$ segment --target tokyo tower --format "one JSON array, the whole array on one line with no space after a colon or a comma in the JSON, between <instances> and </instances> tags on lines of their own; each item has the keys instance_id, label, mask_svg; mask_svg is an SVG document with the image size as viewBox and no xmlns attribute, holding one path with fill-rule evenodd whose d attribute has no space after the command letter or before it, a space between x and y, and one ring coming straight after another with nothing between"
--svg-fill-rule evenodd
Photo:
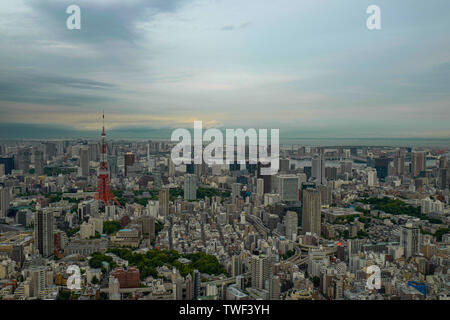
<instances>
[{"instance_id":1,"label":"tokyo tower","mask_svg":"<svg viewBox=\"0 0 450 320\"><path fill-rule=\"evenodd\" d=\"M103 118L102 141L99 174L97 189L94 199L102 201L107 206L111 205L113 201L120 207L120 204L112 193L109 181L108 168L107 160L106 137L105 129L104 124L104 111L103 114Z\"/></svg>"}]
</instances>

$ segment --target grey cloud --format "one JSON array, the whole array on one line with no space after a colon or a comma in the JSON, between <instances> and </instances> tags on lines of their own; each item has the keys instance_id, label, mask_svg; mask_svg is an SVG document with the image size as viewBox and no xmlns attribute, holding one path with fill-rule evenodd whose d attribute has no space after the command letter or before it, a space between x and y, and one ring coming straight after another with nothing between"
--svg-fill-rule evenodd
<instances>
[{"instance_id":1,"label":"grey cloud","mask_svg":"<svg viewBox=\"0 0 450 320\"><path fill-rule=\"evenodd\" d=\"M230 31L235 29L235 26L233 25L229 25L222 27L221 30L224 31Z\"/></svg>"},{"instance_id":2,"label":"grey cloud","mask_svg":"<svg viewBox=\"0 0 450 320\"><path fill-rule=\"evenodd\" d=\"M116 39L127 42L132 43L139 37L139 33L134 27L134 23L138 21L150 21L157 13L164 13L173 12L190 0L143 0L137 1L127 4L125 0L123 3L114 2L112 3L104 2L100 3L93 1L80 0L76 4L81 8L81 29L75 31L66 29L66 20L68 16L66 13L66 8L75 2L71 0L57 1L27 0L26 3L37 12L41 22L53 30L51 34L78 39L85 42L96 43Z\"/></svg>"},{"instance_id":3,"label":"grey cloud","mask_svg":"<svg viewBox=\"0 0 450 320\"><path fill-rule=\"evenodd\" d=\"M230 31L238 29L242 29L246 28L251 25L251 22L245 22L237 26L233 25L226 25L219 29L222 31Z\"/></svg>"},{"instance_id":4,"label":"grey cloud","mask_svg":"<svg viewBox=\"0 0 450 320\"><path fill-rule=\"evenodd\" d=\"M244 22L246 23L242 23L239 27L241 29L247 28L247 27L251 25L251 22Z\"/></svg>"},{"instance_id":5,"label":"grey cloud","mask_svg":"<svg viewBox=\"0 0 450 320\"><path fill-rule=\"evenodd\" d=\"M30 102L43 104L77 106L81 106L93 103L112 101L107 92L111 90L120 90L113 84L81 78L59 76L59 75L37 73L31 70L18 72L14 72L1 70L3 76L0 80L0 101L21 102ZM90 93L95 91L95 95Z\"/></svg>"},{"instance_id":6,"label":"grey cloud","mask_svg":"<svg viewBox=\"0 0 450 320\"><path fill-rule=\"evenodd\" d=\"M156 54L161 52L156 48L141 47L149 42L140 40L143 35L135 28L136 22L149 21L157 14L174 12L190 0L147 0L113 1L57 0L24 0L25 4L32 9L30 14L24 15L28 28L36 27L37 33L21 28L18 34L8 35L7 41L0 43L0 81L0 101L21 102L67 106L85 106L118 101L110 93L126 92L117 87L114 82L125 82L129 74L134 78L144 70L151 75L151 71L146 64ZM75 3L81 7L81 30L70 30L66 29L67 7ZM108 82L95 81L91 75L98 72L102 73ZM63 44L62 48L54 49L44 47L46 43ZM73 51L87 49L91 55ZM22 54L21 50L27 50L26 56ZM63 48L67 44L67 49Z\"/></svg>"}]
</instances>

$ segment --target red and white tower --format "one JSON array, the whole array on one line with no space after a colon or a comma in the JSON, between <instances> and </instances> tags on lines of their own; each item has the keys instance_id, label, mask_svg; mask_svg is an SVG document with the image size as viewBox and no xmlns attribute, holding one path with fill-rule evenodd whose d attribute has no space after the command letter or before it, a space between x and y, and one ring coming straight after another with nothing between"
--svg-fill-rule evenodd
<instances>
[{"instance_id":1,"label":"red and white tower","mask_svg":"<svg viewBox=\"0 0 450 320\"><path fill-rule=\"evenodd\" d=\"M102 138L102 142L100 163L98 183L97 188L97 192L94 198L102 201L107 206L111 205L113 201L120 206L120 204L112 193L109 181L109 177L107 159L106 136L104 122L104 111L103 113L103 121Z\"/></svg>"}]
</instances>

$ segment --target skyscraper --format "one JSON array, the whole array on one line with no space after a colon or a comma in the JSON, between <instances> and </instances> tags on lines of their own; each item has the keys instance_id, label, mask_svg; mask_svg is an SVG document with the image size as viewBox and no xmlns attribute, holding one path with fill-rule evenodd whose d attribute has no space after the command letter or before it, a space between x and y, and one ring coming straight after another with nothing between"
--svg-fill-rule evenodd
<instances>
[{"instance_id":1,"label":"skyscraper","mask_svg":"<svg viewBox=\"0 0 450 320\"><path fill-rule=\"evenodd\" d=\"M154 240L155 238L155 218L151 216L147 215L143 216L142 217L142 232L144 236L149 238L150 240Z\"/></svg>"},{"instance_id":2,"label":"skyscraper","mask_svg":"<svg viewBox=\"0 0 450 320\"><path fill-rule=\"evenodd\" d=\"M397 176L402 176L404 173L405 175L405 157L404 153L400 150L396 152L394 158L394 174Z\"/></svg>"},{"instance_id":3,"label":"skyscraper","mask_svg":"<svg viewBox=\"0 0 450 320\"><path fill-rule=\"evenodd\" d=\"M271 193L272 187L272 176L270 175L262 175L261 173L261 169L264 168L270 167L270 164L263 164L260 162L258 162L257 169L257 176L258 178L262 178L264 182L263 185L264 189L264 193Z\"/></svg>"},{"instance_id":4,"label":"skyscraper","mask_svg":"<svg viewBox=\"0 0 450 320\"><path fill-rule=\"evenodd\" d=\"M312 162L312 176L315 180L317 184L323 185L327 184L326 180L325 171L325 160L323 152L319 155L317 155L313 157Z\"/></svg>"},{"instance_id":5,"label":"skyscraper","mask_svg":"<svg viewBox=\"0 0 450 320\"><path fill-rule=\"evenodd\" d=\"M321 231L321 203L320 192L316 189L308 188L303 190L302 217L302 230L303 234L310 232L315 234L320 235Z\"/></svg>"},{"instance_id":6,"label":"skyscraper","mask_svg":"<svg viewBox=\"0 0 450 320\"><path fill-rule=\"evenodd\" d=\"M260 200L263 199L264 195L264 180L262 178L258 178L257 181L257 186L256 191L257 195Z\"/></svg>"},{"instance_id":7,"label":"skyscraper","mask_svg":"<svg viewBox=\"0 0 450 320\"><path fill-rule=\"evenodd\" d=\"M426 156L425 152L421 151L413 151L411 154L411 172L414 177L419 176L420 172L425 170L426 166Z\"/></svg>"},{"instance_id":8,"label":"skyscraper","mask_svg":"<svg viewBox=\"0 0 450 320\"><path fill-rule=\"evenodd\" d=\"M124 156L124 162L125 172L125 176L127 176L127 169L129 166L133 166L133 165L135 161L135 157L133 153L131 152L127 152Z\"/></svg>"},{"instance_id":9,"label":"skyscraper","mask_svg":"<svg viewBox=\"0 0 450 320\"><path fill-rule=\"evenodd\" d=\"M168 160L168 175L169 177L173 177L175 174L175 167L174 163L170 157Z\"/></svg>"},{"instance_id":10,"label":"skyscraper","mask_svg":"<svg viewBox=\"0 0 450 320\"><path fill-rule=\"evenodd\" d=\"M14 160L15 159L11 157L9 158L0 158L0 164L3 164L5 169L5 175L9 175L15 167Z\"/></svg>"},{"instance_id":11,"label":"skyscraper","mask_svg":"<svg viewBox=\"0 0 450 320\"><path fill-rule=\"evenodd\" d=\"M0 218L5 218L7 217L7 213L9 209L9 204L10 200L9 193L9 188L4 187L0 189Z\"/></svg>"},{"instance_id":12,"label":"skyscraper","mask_svg":"<svg viewBox=\"0 0 450 320\"><path fill-rule=\"evenodd\" d=\"M161 169L158 167L157 167L153 169L152 172L154 179L154 187L156 190L160 190L162 186L162 180Z\"/></svg>"},{"instance_id":13,"label":"skyscraper","mask_svg":"<svg viewBox=\"0 0 450 320\"><path fill-rule=\"evenodd\" d=\"M35 213L34 234L35 239L34 241L35 247L43 257L50 257L53 253L54 240L53 231L53 227L54 221L53 216L53 212L49 211L44 211L40 210Z\"/></svg>"},{"instance_id":14,"label":"skyscraper","mask_svg":"<svg viewBox=\"0 0 450 320\"><path fill-rule=\"evenodd\" d=\"M85 146L83 146L80 150L80 166L81 170L80 174L82 177L86 177L89 176L89 147Z\"/></svg>"},{"instance_id":15,"label":"skyscraper","mask_svg":"<svg viewBox=\"0 0 450 320\"><path fill-rule=\"evenodd\" d=\"M387 157L384 155L380 156L380 157L375 159L375 168L377 172L377 176L382 182L388 176L389 172L389 165L391 160Z\"/></svg>"},{"instance_id":16,"label":"skyscraper","mask_svg":"<svg viewBox=\"0 0 450 320\"><path fill-rule=\"evenodd\" d=\"M439 160L438 171L438 186L442 189L450 188L450 166L449 166L447 158L443 156L441 156Z\"/></svg>"},{"instance_id":17,"label":"skyscraper","mask_svg":"<svg viewBox=\"0 0 450 320\"><path fill-rule=\"evenodd\" d=\"M376 170L370 169L367 172L367 176L368 180L367 183L369 187L374 187L377 181L377 174Z\"/></svg>"},{"instance_id":18,"label":"skyscraper","mask_svg":"<svg viewBox=\"0 0 450 320\"><path fill-rule=\"evenodd\" d=\"M420 249L420 235L419 228L415 227L411 224L407 224L401 228L401 232L400 243L401 245L404 249L404 254L406 258L409 258L418 254Z\"/></svg>"},{"instance_id":19,"label":"skyscraper","mask_svg":"<svg viewBox=\"0 0 450 320\"><path fill-rule=\"evenodd\" d=\"M37 175L41 175L44 173L44 169L43 152L39 150L35 150L34 153L34 169L35 169L34 173Z\"/></svg>"},{"instance_id":20,"label":"skyscraper","mask_svg":"<svg viewBox=\"0 0 450 320\"><path fill-rule=\"evenodd\" d=\"M165 187L159 191L159 202L160 214L165 217L167 217L169 213L169 205L170 189Z\"/></svg>"},{"instance_id":21,"label":"skyscraper","mask_svg":"<svg viewBox=\"0 0 450 320\"><path fill-rule=\"evenodd\" d=\"M31 296L36 297L41 297L45 295L45 290L47 286L47 272L45 267L41 266L42 267L36 267L31 270L31 279L30 292Z\"/></svg>"},{"instance_id":22,"label":"skyscraper","mask_svg":"<svg viewBox=\"0 0 450 320\"><path fill-rule=\"evenodd\" d=\"M108 162L110 177L116 177L118 172L118 165L117 156L115 155L111 155L109 156L108 157Z\"/></svg>"},{"instance_id":23,"label":"skyscraper","mask_svg":"<svg viewBox=\"0 0 450 320\"><path fill-rule=\"evenodd\" d=\"M287 212L284 218L284 222L286 237L289 240L295 241L294 240L297 235L298 229L298 216L297 212L293 211L287 211Z\"/></svg>"},{"instance_id":24,"label":"skyscraper","mask_svg":"<svg viewBox=\"0 0 450 320\"><path fill-rule=\"evenodd\" d=\"M193 275L193 300L197 300L200 296L201 284L201 278L200 273L199 271L195 269Z\"/></svg>"},{"instance_id":25,"label":"skyscraper","mask_svg":"<svg viewBox=\"0 0 450 320\"><path fill-rule=\"evenodd\" d=\"M332 186L330 185L321 185L316 188L320 191L321 201L321 205L331 205L332 203Z\"/></svg>"},{"instance_id":26,"label":"skyscraper","mask_svg":"<svg viewBox=\"0 0 450 320\"><path fill-rule=\"evenodd\" d=\"M299 180L298 176L294 175L281 175L278 177L279 187L279 192L281 200L286 201L298 201L299 199Z\"/></svg>"},{"instance_id":27,"label":"skyscraper","mask_svg":"<svg viewBox=\"0 0 450 320\"><path fill-rule=\"evenodd\" d=\"M279 300L280 298L281 285L280 280L278 276L274 276L270 278L269 293L269 299L272 300Z\"/></svg>"},{"instance_id":28,"label":"skyscraper","mask_svg":"<svg viewBox=\"0 0 450 320\"><path fill-rule=\"evenodd\" d=\"M269 280L271 273L271 267L269 258L265 255L253 255L251 258L250 264L251 282L253 287L260 289L266 289L266 281Z\"/></svg>"},{"instance_id":29,"label":"skyscraper","mask_svg":"<svg viewBox=\"0 0 450 320\"><path fill-rule=\"evenodd\" d=\"M197 179L196 175L192 174L187 174L185 175L184 188L184 200L195 200L197 196L196 197L197 189Z\"/></svg>"},{"instance_id":30,"label":"skyscraper","mask_svg":"<svg viewBox=\"0 0 450 320\"><path fill-rule=\"evenodd\" d=\"M231 261L231 272L233 277L235 277L241 274L242 274L242 264L241 257L238 255L233 255Z\"/></svg>"},{"instance_id":31,"label":"skyscraper","mask_svg":"<svg viewBox=\"0 0 450 320\"><path fill-rule=\"evenodd\" d=\"M290 168L289 167L290 162L289 159L280 159L279 162L280 160L280 164L279 166L280 170L278 171L286 173L289 172Z\"/></svg>"},{"instance_id":32,"label":"skyscraper","mask_svg":"<svg viewBox=\"0 0 450 320\"><path fill-rule=\"evenodd\" d=\"M186 277L186 296L185 294L186 300L193 300L194 298L194 289L193 280L191 274L188 274Z\"/></svg>"},{"instance_id":33,"label":"skyscraper","mask_svg":"<svg viewBox=\"0 0 450 320\"><path fill-rule=\"evenodd\" d=\"M24 174L28 174L30 165L31 154L28 148L22 148L18 150L17 158L17 162L16 167L18 170L22 170Z\"/></svg>"}]
</instances>

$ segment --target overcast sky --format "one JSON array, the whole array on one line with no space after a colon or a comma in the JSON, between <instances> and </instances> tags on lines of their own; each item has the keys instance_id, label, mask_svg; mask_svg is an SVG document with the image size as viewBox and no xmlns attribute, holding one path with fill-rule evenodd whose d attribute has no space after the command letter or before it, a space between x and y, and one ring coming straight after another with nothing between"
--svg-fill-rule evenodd
<instances>
[{"instance_id":1,"label":"overcast sky","mask_svg":"<svg viewBox=\"0 0 450 320\"><path fill-rule=\"evenodd\" d=\"M118 130L193 127L193 120L202 120L208 127L237 127L280 128L281 133L310 137L450 137L450 1L446 0L271 0L1 0L0 5L0 114L0 135L39 131L44 127L72 132L98 130L101 110L105 109L108 128ZM369 31L366 26L366 9L371 3L381 7L381 30ZM66 25L66 9L71 3L81 7L81 30L67 30Z\"/></svg>"}]
</instances>

